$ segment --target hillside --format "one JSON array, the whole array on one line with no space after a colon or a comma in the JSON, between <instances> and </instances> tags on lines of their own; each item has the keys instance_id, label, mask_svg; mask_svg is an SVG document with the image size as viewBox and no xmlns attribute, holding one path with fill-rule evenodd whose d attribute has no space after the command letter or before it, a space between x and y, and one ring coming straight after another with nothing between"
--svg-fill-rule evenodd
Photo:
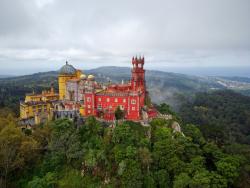
<instances>
[{"instance_id":1,"label":"hillside","mask_svg":"<svg viewBox=\"0 0 250 188\"><path fill-rule=\"evenodd\" d=\"M220 89L233 89L246 95L250 94L250 85L248 78L238 78L202 77L173 73L159 71L147 70L146 77L147 87L154 103L160 103L165 102L171 105L176 111L180 106L184 98L188 98L199 92ZM30 75L7 78L0 79L0 85L1 89L0 94L0 107L7 106L18 107L19 100L23 99L25 94L33 91L40 92L42 89L47 88L52 84L58 89L57 79L58 71L52 71L50 72L38 73ZM110 80L114 82L128 81L130 78L131 70L127 67L100 67L100 68L83 71L87 74L92 74L96 75L96 80L100 82L107 82Z\"/></svg>"},{"instance_id":2,"label":"hillside","mask_svg":"<svg viewBox=\"0 0 250 188\"><path fill-rule=\"evenodd\" d=\"M181 107L180 114L185 123L192 123L200 126L200 128L204 135L207 139L211 139L220 144L231 144L236 142L244 144L250 144L250 97L241 95L241 94L230 91L217 91L210 93L197 93L193 101L189 102L185 104Z\"/></svg>"},{"instance_id":3,"label":"hillside","mask_svg":"<svg viewBox=\"0 0 250 188\"><path fill-rule=\"evenodd\" d=\"M6 78L13 77L13 75L0 75L0 80L2 78Z\"/></svg>"}]
</instances>

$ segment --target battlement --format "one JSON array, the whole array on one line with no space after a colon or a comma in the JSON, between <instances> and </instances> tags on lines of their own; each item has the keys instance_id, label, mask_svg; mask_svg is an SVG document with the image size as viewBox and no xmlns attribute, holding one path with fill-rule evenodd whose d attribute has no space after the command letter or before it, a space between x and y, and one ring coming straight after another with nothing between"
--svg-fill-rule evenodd
<instances>
[{"instance_id":1,"label":"battlement","mask_svg":"<svg viewBox=\"0 0 250 188\"><path fill-rule=\"evenodd\" d=\"M133 68L139 68L143 69L144 63L144 57L141 57L141 56L137 58L137 56L132 58L132 62Z\"/></svg>"}]
</instances>

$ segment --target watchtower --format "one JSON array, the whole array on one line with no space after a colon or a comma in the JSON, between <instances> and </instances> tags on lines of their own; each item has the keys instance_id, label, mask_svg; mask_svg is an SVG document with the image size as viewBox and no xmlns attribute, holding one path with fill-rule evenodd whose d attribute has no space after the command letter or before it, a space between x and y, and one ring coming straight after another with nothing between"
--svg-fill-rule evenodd
<instances>
[{"instance_id":1,"label":"watchtower","mask_svg":"<svg viewBox=\"0 0 250 188\"><path fill-rule=\"evenodd\" d=\"M145 78L144 61L144 57L138 57L140 58L134 57L132 59L132 63L133 67L131 73L132 71L131 82L131 86L133 90L140 90L145 91L146 86L145 82Z\"/></svg>"}]
</instances>

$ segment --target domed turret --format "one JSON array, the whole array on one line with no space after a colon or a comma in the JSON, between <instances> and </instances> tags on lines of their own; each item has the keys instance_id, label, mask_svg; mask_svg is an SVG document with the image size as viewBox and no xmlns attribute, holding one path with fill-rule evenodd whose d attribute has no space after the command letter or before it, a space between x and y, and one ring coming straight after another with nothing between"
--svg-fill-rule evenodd
<instances>
[{"instance_id":1,"label":"domed turret","mask_svg":"<svg viewBox=\"0 0 250 188\"><path fill-rule=\"evenodd\" d=\"M64 74L68 75L75 74L77 70L71 65L70 66L66 60L66 64L61 68L59 72L60 74Z\"/></svg>"},{"instance_id":2,"label":"domed turret","mask_svg":"<svg viewBox=\"0 0 250 188\"><path fill-rule=\"evenodd\" d=\"M85 74L81 74L80 79L83 80L87 79L87 76Z\"/></svg>"},{"instance_id":3,"label":"domed turret","mask_svg":"<svg viewBox=\"0 0 250 188\"><path fill-rule=\"evenodd\" d=\"M77 75L78 77L78 72L71 64L70 66L66 60L66 64L59 70L58 80L59 88L59 99L62 100L65 98L66 94L66 85L67 81L74 78L78 78ZM79 72L79 76L80 78L80 74Z\"/></svg>"},{"instance_id":4,"label":"domed turret","mask_svg":"<svg viewBox=\"0 0 250 188\"><path fill-rule=\"evenodd\" d=\"M88 75L88 80L92 80L91 81L95 80L95 76L93 75Z\"/></svg>"}]
</instances>

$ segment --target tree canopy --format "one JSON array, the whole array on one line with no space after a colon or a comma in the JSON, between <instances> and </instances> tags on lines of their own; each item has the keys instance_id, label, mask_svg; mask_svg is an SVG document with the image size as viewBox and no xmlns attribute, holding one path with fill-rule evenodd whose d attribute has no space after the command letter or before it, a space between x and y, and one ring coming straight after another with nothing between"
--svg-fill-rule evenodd
<instances>
[{"instance_id":1,"label":"tree canopy","mask_svg":"<svg viewBox=\"0 0 250 188\"><path fill-rule=\"evenodd\" d=\"M228 147L226 151L217 146L215 142L207 142L202 133L198 127L192 124L185 125L183 129L184 135L178 132L174 132L171 127L171 121L160 119L154 119L151 123L151 127L144 127L135 122L127 121L117 124L115 128L105 127L93 117L89 117L82 126L77 126L71 121L67 119L62 119L51 122L47 124L37 126L28 134L17 127L15 119L10 117L1 117L0 124L0 156L1 162L0 166L1 184L2 187L26 187L30 188L37 187L137 187L226 187L233 186L248 185L244 178L248 172L244 162L247 161L244 154L248 154L249 147L240 148L241 155L234 155L239 146L234 146Z\"/></svg>"}]
</instances>

